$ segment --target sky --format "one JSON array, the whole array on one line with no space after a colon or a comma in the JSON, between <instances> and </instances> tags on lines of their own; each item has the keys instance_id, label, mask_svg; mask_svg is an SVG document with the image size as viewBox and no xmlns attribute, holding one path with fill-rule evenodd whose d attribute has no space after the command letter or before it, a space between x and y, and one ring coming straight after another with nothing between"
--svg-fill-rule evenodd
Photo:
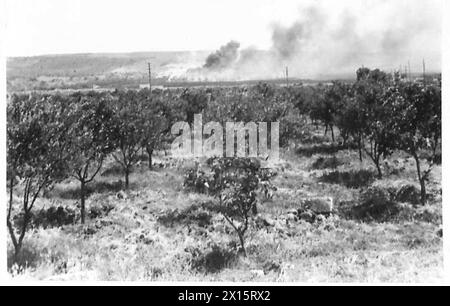
<instances>
[{"instance_id":1,"label":"sky","mask_svg":"<svg viewBox=\"0 0 450 306\"><path fill-rule=\"evenodd\" d=\"M300 12L310 5L319 7L327 15L327 21L332 27L334 20L338 26L341 19L348 15L356 16L355 31L359 33L374 33L391 28L402 27L402 23L408 22L413 24L411 31L403 34L414 36L417 30L416 26L420 27L420 35L411 46L411 51L429 57L440 55L441 41L441 0L247 0L41 0L5 0L6 16L2 22L6 29L6 37L4 45L7 56L28 56L48 54L107 52L162 51L214 50L231 40L240 41L242 48L251 47L268 50L272 44L272 33L275 26L288 27L300 18ZM417 16L417 22L411 19Z\"/></svg>"}]
</instances>

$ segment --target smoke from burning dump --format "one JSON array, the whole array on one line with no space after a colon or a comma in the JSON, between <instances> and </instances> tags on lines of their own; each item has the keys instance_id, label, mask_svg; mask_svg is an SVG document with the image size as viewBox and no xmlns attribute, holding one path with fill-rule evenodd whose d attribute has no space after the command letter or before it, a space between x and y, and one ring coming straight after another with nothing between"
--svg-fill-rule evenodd
<instances>
[{"instance_id":1,"label":"smoke from burning dump","mask_svg":"<svg viewBox=\"0 0 450 306\"><path fill-rule=\"evenodd\" d=\"M242 80L279 78L283 76L284 67L289 66L290 76L302 78L317 78L323 76L351 75L361 66L380 68L389 71L409 62L420 64L423 58L427 59L430 68L440 69L441 62L440 53L441 19L439 9L438 1L424 1L420 3L415 1L412 7L408 1L392 1L378 0L362 12L354 12L348 9L338 13L329 11L319 1L316 5L300 8L297 20L290 24L285 25L277 23L271 25L271 47L267 50L258 50L254 48L241 48L238 41L230 41L207 57L203 66L187 70L185 77L194 80Z\"/></svg>"}]
</instances>

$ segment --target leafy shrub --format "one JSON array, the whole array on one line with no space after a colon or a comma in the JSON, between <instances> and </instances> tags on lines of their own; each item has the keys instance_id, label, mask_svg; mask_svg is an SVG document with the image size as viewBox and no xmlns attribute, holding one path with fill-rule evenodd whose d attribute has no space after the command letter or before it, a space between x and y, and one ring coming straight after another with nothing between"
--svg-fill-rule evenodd
<instances>
[{"instance_id":1,"label":"leafy shrub","mask_svg":"<svg viewBox=\"0 0 450 306\"><path fill-rule=\"evenodd\" d=\"M338 184L346 186L348 188L352 188L354 189L364 187L370 185L375 179L375 174L368 170L361 170L357 171L344 172L336 171L324 174L319 180L324 183Z\"/></svg>"},{"instance_id":2,"label":"leafy shrub","mask_svg":"<svg viewBox=\"0 0 450 306\"><path fill-rule=\"evenodd\" d=\"M277 188L272 184L271 179L275 177L277 173L270 169L263 169L265 168L261 169L259 175L260 185L259 189L260 191L263 195L264 200L270 200L272 199L274 194L277 190Z\"/></svg>"},{"instance_id":3,"label":"leafy shrub","mask_svg":"<svg viewBox=\"0 0 450 306\"><path fill-rule=\"evenodd\" d=\"M190 169L188 170L187 170L184 176L184 181L183 186L186 190L198 193L202 193L202 194L210 192L209 191L209 187L211 182L211 178L206 175L202 170L196 169Z\"/></svg>"}]
</instances>

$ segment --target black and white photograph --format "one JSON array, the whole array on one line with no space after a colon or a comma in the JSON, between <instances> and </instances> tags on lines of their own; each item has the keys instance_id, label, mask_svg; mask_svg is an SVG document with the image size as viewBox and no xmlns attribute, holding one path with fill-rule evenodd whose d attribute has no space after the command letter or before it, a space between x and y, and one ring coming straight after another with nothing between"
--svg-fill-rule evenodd
<instances>
[{"instance_id":1,"label":"black and white photograph","mask_svg":"<svg viewBox=\"0 0 450 306\"><path fill-rule=\"evenodd\" d=\"M0 12L2 69L1 170L3 205L1 212L1 246L2 283L7 285L30 284L182 284L186 285L331 284L442 284L449 280L445 269L443 156L442 101L442 76L445 64L445 0L107 0L1 0ZM245 301L270 300L270 291L238 292L230 298ZM215 297L182 290L176 300L211 302Z\"/></svg>"}]
</instances>

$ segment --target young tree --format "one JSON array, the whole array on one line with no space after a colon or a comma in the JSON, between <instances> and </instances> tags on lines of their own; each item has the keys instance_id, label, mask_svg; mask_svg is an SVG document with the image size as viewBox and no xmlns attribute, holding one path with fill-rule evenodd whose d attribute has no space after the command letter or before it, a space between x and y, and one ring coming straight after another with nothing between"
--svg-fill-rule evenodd
<instances>
[{"instance_id":1,"label":"young tree","mask_svg":"<svg viewBox=\"0 0 450 306\"><path fill-rule=\"evenodd\" d=\"M14 258L17 262L31 218L32 210L39 195L44 188L48 188L56 181L66 177L66 168L64 163L67 157L66 145L68 104L65 98L58 96L13 96L7 107L7 158L10 199L7 215L7 227L15 250ZM22 219L18 234L12 222L12 215L14 207L13 199L14 187L18 181L22 187L22 203L21 207Z\"/></svg>"},{"instance_id":2,"label":"young tree","mask_svg":"<svg viewBox=\"0 0 450 306\"><path fill-rule=\"evenodd\" d=\"M136 91L127 91L125 92L119 91L114 94L117 96L112 102L113 108L112 131L111 138L117 151L111 155L121 167L123 171L125 179L125 188L129 189L129 178L132 168L139 160L139 151L146 138L149 124L147 121L144 110L145 102L139 96Z\"/></svg>"},{"instance_id":3,"label":"young tree","mask_svg":"<svg viewBox=\"0 0 450 306\"><path fill-rule=\"evenodd\" d=\"M113 148L112 140L110 140L113 114L109 104L112 98L107 94L90 93L86 95L75 94L71 97L72 101L70 114L71 126L68 136L69 148L71 152L70 157L70 167L72 170L72 177L79 181L80 189L81 223L85 224L85 206L87 185L92 182L101 169L103 164L104 159L108 153L112 152Z\"/></svg>"},{"instance_id":4,"label":"young tree","mask_svg":"<svg viewBox=\"0 0 450 306\"><path fill-rule=\"evenodd\" d=\"M238 235L242 252L246 257L245 240L245 235L249 227L249 223L252 211L255 211L257 200L256 194L259 187L261 172L261 166L259 161L255 159L241 158L213 158L208 160L208 164L214 173L214 177L211 189L215 195L219 202L219 210L227 221Z\"/></svg>"},{"instance_id":5,"label":"young tree","mask_svg":"<svg viewBox=\"0 0 450 306\"><path fill-rule=\"evenodd\" d=\"M320 120L324 124L325 128L325 136L330 128L331 131L332 139L334 143L335 139L333 127L335 124L337 112L338 109L342 103L347 92L347 87L343 84L338 82L334 82L332 86L326 87L315 103L311 106L311 110L310 115L312 120Z\"/></svg>"},{"instance_id":6,"label":"young tree","mask_svg":"<svg viewBox=\"0 0 450 306\"><path fill-rule=\"evenodd\" d=\"M359 79L353 86L353 92L356 105L357 123L361 124L360 128L362 132L358 134L362 136L358 141L359 145L362 146L365 152L373 162L377 170L379 178L382 178L382 172L380 164L382 158L385 158L392 153L392 146L395 136L392 130L387 123L390 115L390 111L385 102L386 89L388 88L387 78L386 74L378 70L372 70L360 69L357 74Z\"/></svg>"},{"instance_id":7,"label":"young tree","mask_svg":"<svg viewBox=\"0 0 450 306\"><path fill-rule=\"evenodd\" d=\"M145 90L139 93L142 105L142 113L145 118L145 127L144 134L142 138L142 147L146 150L148 157L149 168L151 171L153 161L152 157L155 150L159 148L166 136L170 131L170 124L172 117L170 110L161 97L153 95L151 97L146 95Z\"/></svg>"},{"instance_id":8,"label":"young tree","mask_svg":"<svg viewBox=\"0 0 450 306\"><path fill-rule=\"evenodd\" d=\"M426 183L429 179L429 176L437 160L438 148L440 146L441 134L441 88L434 86L425 86L417 84L409 83L404 85L400 84L390 89L387 101L386 103L391 107L391 122L390 127L394 133L396 142L395 147L409 153L415 160L418 179L421 187L421 202L424 206L427 200Z\"/></svg>"}]
</instances>

